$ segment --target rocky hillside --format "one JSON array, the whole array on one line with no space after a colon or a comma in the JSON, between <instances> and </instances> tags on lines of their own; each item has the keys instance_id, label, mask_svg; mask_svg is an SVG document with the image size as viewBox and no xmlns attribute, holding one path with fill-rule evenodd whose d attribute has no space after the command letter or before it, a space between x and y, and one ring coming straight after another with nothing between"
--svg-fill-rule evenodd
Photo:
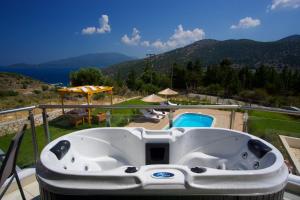
<instances>
[{"instance_id":1,"label":"rocky hillside","mask_svg":"<svg viewBox=\"0 0 300 200\"><path fill-rule=\"evenodd\" d=\"M12 108L20 106L27 106L36 104L40 102L44 102L53 98L57 99L57 95L52 86L37 80L33 79L29 77L13 73L0 72L0 86L1 84L0 93L0 110L5 109Z\"/></svg>"}]
</instances>

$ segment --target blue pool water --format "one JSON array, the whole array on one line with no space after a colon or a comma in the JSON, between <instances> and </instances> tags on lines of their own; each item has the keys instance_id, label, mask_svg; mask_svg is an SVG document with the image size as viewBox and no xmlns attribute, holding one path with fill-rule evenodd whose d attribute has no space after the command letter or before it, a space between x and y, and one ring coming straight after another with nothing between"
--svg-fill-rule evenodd
<instances>
[{"instance_id":1,"label":"blue pool water","mask_svg":"<svg viewBox=\"0 0 300 200\"><path fill-rule=\"evenodd\" d=\"M175 119L173 123L173 127L211 127L213 122L213 118L209 116L195 113L186 113L179 116L179 117Z\"/></svg>"}]
</instances>

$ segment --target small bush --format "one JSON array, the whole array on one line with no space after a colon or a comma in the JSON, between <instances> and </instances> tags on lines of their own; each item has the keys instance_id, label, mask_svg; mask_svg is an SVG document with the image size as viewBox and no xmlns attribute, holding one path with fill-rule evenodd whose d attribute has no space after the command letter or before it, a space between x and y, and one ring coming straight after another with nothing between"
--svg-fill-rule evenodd
<instances>
[{"instance_id":1,"label":"small bush","mask_svg":"<svg viewBox=\"0 0 300 200\"><path fill-rule=\"evenodd\" d=\"M33 90L33 93L36 94L40 94L41 92L41 90Z\"/></svg>"},{"instance_id":2,"label":"small bush","mask_svg":"<svg viewBox=\"0 0 300 200\"><path fill-rule=\"evenodd\" d=\"M47 91L49 88L49 86L47 85L42 85L42 89L43 91Z\"/></svg>"},{"instance_id":3,"label":"small bush","mask_svg":"<svg viewBox=\"0 0 300 200\"><path fill-rule=\"evenodd\" d=\"M93 95L93 99L96 100L104 99L105 98L105 94L103 93L100 93Z\"/></svg>"},{"instance_id":4,"label":"small bush","mask_svg":"<svg viewBox=\"0 0 300 200\"><path fill-rule=\"evenodd\" d=\"M19 93L17 91L9 90L0 90L0 97L15 96L17 96Z\"/></svg>"},{"instance_id":5,"label":"small bush","mask_svg":"<svg viewBox=\"0 0 300 200\"><path fill-rule=\"evenodd\" d=\"M22 89L27 89L28 87L29 86L25 83L22 84Z\"/></svg>"}]
</instances>

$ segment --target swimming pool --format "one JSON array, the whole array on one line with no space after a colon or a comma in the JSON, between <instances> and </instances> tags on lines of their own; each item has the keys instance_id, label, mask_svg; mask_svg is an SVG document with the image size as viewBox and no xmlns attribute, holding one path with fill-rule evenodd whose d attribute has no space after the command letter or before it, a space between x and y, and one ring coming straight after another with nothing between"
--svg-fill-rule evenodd
<instances>
[{"instance_id":1,"label":"swimming pool","mask_svg":"<svg viewBox=\"0 0 300 200\"><path fill-rule=\"evenodd\" d=\"M180 115L174 120L173 125L173 127L211 127L214 119L210 116L196 113L185 113Z\"/></svg>"}]
</instances>

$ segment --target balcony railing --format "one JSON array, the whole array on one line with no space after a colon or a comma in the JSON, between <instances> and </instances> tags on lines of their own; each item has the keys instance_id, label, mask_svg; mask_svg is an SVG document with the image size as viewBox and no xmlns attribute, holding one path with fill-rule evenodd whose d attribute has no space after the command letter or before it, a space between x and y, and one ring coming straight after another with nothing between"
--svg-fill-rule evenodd
<instances>
[{"instance_id":1,"label":"balcony railing","mask_svg":"<svg viewBox=\"0 0 300 200\"><path fill-rule=\"evenodd\" d=\"M292 115L296 115L300 116L300 112L298 111L287 110L278 108L265 107L261 106L254 106L228 105L178 105L174 106L168 105L58 105L53 105L43 104L45 105L40 105L18 108L8 110L4 110L0 111L0 116L3 115L12 113L28 111L28 119L30 123L31 127L32 142L33 144L34 160L36 161L38 157L38 146L36 136L35 123L33 111L35 109L42 109L42 118L43 122L44 136L48 144L51 140L51 134L49 130L49 125L47 111L49 109L73 109L77 108L86 109L90 109L95 108L102 109L106 111L106 126L110 126L111 116L112 118L111 112L112 110L123 109L161 109L173 111L180 109L211 109L230 110L230 115L229 128L232 128L234 123L235 117L235 111L238 110L244 111L246 112L250 110L258 110L279 113L287 114ZM169 120L170 124L173 120L172 115L168 115ZM248 116L244 116L244 121L247 121L246 117ZM244 127L243 130L247 130Z\"/></svg>"},{"instance_id":2,"label":"balcony railing","mask_svg":"<svg viewBox=\"0 0 300 200\"><path fill-rule=\"evenodd\" d=\"M221 116L221 114L217 117L222 118L230 118L225 121L229 123L228 126L229 128L233 128L235 121L235 116L237 111L244 113L243 118L243 131L247 131L248 111L265 111L285 114L289 115L300 116L300 112L298 111L287 110L278 108L265 107L261 106L252 106L230 105L178 105L174 106L166 105L62 105L40 105L18 108L8 110L4 110L0 111L0 116L14 113L23 112L28 112L28 121L30 124L31 137L33 149L34 165L38 159L39 154L38 143L36 133L36 126L35 117L38 116L34 114L34 110L39 109L42 111L42 123L44 135L46 143L49 143L51 140L51 133L49 127L49 120L48 111L55 109L100 109L106 112L105 121L104 126L110 126L112 121L122 118L126 121L126 117L128 117L128 122L130 117L122 115L114 114L112 111L116 110L131 109L135 110L142 109L153 109L175 111L181 109L186 109L190 110L197 109L212 109L222 111L227 111L227 115ZM173 120L173 116L170 111L168 116L169 127ZM289 121L286 123L290 123Z\"/></svg>"}]
</instances>

